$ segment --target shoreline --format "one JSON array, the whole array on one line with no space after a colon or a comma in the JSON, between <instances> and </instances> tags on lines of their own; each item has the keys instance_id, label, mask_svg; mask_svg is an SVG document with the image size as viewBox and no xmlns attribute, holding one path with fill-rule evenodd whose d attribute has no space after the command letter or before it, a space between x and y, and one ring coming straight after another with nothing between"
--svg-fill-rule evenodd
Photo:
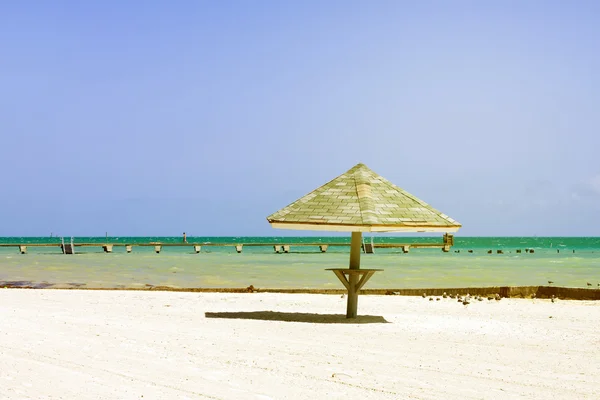
<instances>
[{"instance_id":1,"label":"shoreline","mask_svg":"<svg viewBox=\"0 0 600 400\"><path fill-rule=\"evenodd\" d=\"M504 298L537 298L541 299L555 297L568 300L600 300L600 289L592 288L578 288L554 286L491 286L487 287L456 287L442 288L364 289L360 291L360 295L420 296L424 293L428 296L441 296L445 293L449 294L467 294L485 296L493 296L497 294ZM346 289L298 288L262 288L251 286L244 288L184 288L178 287L146 285L142 287L86 287L85 285L77 284L70 286L59 284L55 285L46 283L29 285L25 282L0 282L0 289L58 290L105 291L135 291L209 293L270 293L293 294L324 294L339 295L347 293Z\"/></svg>"}]
</instances>

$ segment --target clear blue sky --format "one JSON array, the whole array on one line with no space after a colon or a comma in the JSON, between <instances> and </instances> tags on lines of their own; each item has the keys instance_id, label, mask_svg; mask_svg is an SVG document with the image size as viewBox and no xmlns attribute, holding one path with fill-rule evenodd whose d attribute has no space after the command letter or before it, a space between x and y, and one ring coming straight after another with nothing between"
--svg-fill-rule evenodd
<instances>
[{"instance_id":1,"label":"clear blue sky","mask_svg":"<svg viewBox=\"0 0 600 400\"><path fill-rule=\"evenodd\" d=\"M460 235L600 235L600 1L125 1L9 1L0 2L0 235L120 235L254 235L297 234L270 228L265 217L360 162L464 224Z\"/></svg>"}]
</instances>

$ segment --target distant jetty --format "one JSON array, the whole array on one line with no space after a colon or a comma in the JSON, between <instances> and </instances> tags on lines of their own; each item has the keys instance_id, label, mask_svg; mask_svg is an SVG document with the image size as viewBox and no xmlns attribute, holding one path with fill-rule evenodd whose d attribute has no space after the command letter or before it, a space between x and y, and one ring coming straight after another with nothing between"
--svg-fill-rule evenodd
<instances>
[{"instance_id":1,"label":"distant jetty","mask_svg":"<svg viewBox=\"0 0 600 400\"><path fill-rule=\"evenodd\" d=\"M20 254L26 254L28 247L57 247L61 248L64 254L74 254L77 247L100 247L107 253L112 253L115 247L125 247L126 253L131 253L134 247L153 247L156 253L160 253L163 247L180 247L193 248L195 253L200 253L203 247L229 247L233 249L238 253L242 252L244 247L272 247L275 253L289 253L292 248L300 248L312 247L318 249L320 253L325 253L329 247L349 247L351 243L284 243L280 244L266 243L171 243L152 242L130 244L124 243L78 243L74 241L66 242L64 240L60 243L0 243L0 247L18 247ZM452 244L445 242L443 243L412 243L408 244L396 243L363 243L362 250L366 253L374 253L376 248L401 248L404 253L408 253L411 248L438 248L448 253Z\"/></svg>"},{"instance_id":2,"label":"distant jetty","mask_svg":"<svg viewBox=\"0 0 600 400\"><path fill-rule=\"evenodd\" d=\"M162 242L158 241L138 242L112 242L108 239L104 241L86 242L78 242L72 236L70 239L60 238L60 242L42 242L36 243L24 242L0 243L0 247L15 247L22 254L27 254L28 248L60 248L63 254L75 254L78 248L100 248L106 253L112 253L114 249L119 247L124 248L126 253L132 253L135 247L152 247L155 253L160 253L165 247L186 248L192 249L194 253L201 253L203 248L229 248L238 253L242 253L243 249L247 247L261 247L272 248L274 253L304 252L308 248L312 248L316 252L325 253L331 247L349 247L351 243L327 242L320 241L310 242L303 242L293 239L289 242L274 243L270 241L260 242L198 242ZM434 249L440 249L444 252L448 253L454 245L454 237L450 234L445 234L440 242L434 243L398 243L386 242L378 243L363 241L361 248L364 253L368 254L375 253L376 249L401 249L402 253L409 253L411 249L429 248ZM525 253L534 254L535 250L530 248L478 249L463 249L454 250L455 254L463 251L467 253L492 254Z\"/></svg>"}]
</instances>

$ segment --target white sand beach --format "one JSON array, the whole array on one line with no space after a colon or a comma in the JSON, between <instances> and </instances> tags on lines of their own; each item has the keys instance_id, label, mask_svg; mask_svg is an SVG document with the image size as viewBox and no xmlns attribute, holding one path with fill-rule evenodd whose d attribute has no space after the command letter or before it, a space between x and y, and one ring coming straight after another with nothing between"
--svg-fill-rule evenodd
<instances>
[{"instance_id":1,"label":"white sand beach","mask_svg":"<svg viewBox=\"0 0 600 400\"><path fill-rule=\"evenodd\" d=\"M358 310L361 317L349 323L344 319L346 300L337 295L249 293L245 294L120 291L38 290L0 289L0 399L402 399L600 399L600 302L517 299L475 302L465 306L454 300L429 301L419 297L387 296L360 296Z\"/></svg>"}]
</instances>

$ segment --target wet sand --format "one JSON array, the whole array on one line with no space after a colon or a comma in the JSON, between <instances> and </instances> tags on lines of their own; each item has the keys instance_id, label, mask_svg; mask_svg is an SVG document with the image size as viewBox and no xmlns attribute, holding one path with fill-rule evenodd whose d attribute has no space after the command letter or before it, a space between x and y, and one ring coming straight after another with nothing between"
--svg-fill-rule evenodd
<instances>
[{"instance_id":1,"label":"wet sand","mask_svg":"<svg viewBox=\"0 0 600 400\"><path fill-rule=\"evenodd\" d=\"M11 399L93 399L108 398L131 399L279 399L352 398L375 399L470 399L557 398L564 399L600 399L600 375L596 370L600 359L599 302L538 299L476 300L465 306L454 299L428 300L417 296L360 296L358 320L344 319L346 300L339 295L263 293L206 293L143 291L108 291L0 289L0 397Z\"/></svg>"}]
</instances>

